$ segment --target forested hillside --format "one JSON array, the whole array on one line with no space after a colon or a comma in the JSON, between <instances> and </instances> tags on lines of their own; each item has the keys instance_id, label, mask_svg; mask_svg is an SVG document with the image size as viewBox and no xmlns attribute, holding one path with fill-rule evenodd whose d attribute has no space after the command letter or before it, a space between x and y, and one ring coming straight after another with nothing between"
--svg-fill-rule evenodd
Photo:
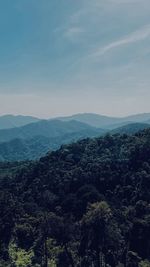
<instances>
[{"instance_id":1,"label":"forested hillside","mask_svg":"<svg viewBox=\"0 0 150 267\"><path fill-rule=\"evenodd\" d=\"M4 142L8 142L14 139L31 139L38 136L42 136L50 138L57 138L62 137L62 136L67 134L71 134L83 131L92 131L98 134L103 134L101 133L107 132L105 130L96 128L91 126L87 124L76 121L63 122L58 120L52 120L50 121L44 120L38 122L29 124L22 127L18 127L10 129L0 130L0 143Z\"/></svg>"},{"instance_id":2,"label":"forested hillside","mask_svg":"<svg viewBox=\"0 0 150 267\"><path fill-rule=\"evenodd\" d=\"M112 134L118 134L116 133L123 134L134 134L139 132L140 131L150 128L150 125L145 123L131 123L126 125L125 125L121 127L119 127L109 132Z\"/></svg>"},{"instance_id":3,"label":"forested hillside","mask_svg":"<svg viewBox=\"0 0 150 267\"><path fill-rule=\"evenodd\" d=\"M150 267L150 130L146 130L134 135L108 135L94 139L86 139L70 145L66 145L35 162L26 162L16 165L8 164L0 165L0 255L1 262L0 266L23 267L37 266L66 267L103 267L109 266L114 267L118 266L131 267Z\"/></svg>"},{"instance_id":4,"label":"forested hillside","mask_svg":"<svg viewBox=\"0 0 150 267\"><path fill-rule=\"evenodd\" d=\"M16 161L33 160L38 159L43 156L50 151L54 150L59 149L61 145L66 144L77 141L84 138L100 136L103 132L101 129L92 129L88 128L85 130L80 130L76 129L76 131L71 133L63 134L59 136L55 137L39 136L35 136L31 138L27 139L22 139L17 138L7 142L0 143L0 161L3 162L9 161L11 162Z\"/></svg>"},{"instance_id":5,"label":"forested hillside","mask_svg":"<svg viewBox=\"0 0 150 267\"><path fill-rule=\"evenodd\" d=\"M134 134L142 130L150 128L150 124L140 123L133 123L115 129L110 131L99 128L92 127L86 124L74 121L65 122L53 121L49 122L45 121L42 121L37 123L31 124L24 127L16 128L0 131L0 162L11 162L15 161L36 160L45 155L50 151L59 149L61 145L68 144L86 138L91 138L100 136L104 135L108 132L111 134L117 134L115 133L124 134ZM8 140L10 141L1 142L1 140Z\"/></svg>"}]
</instances>

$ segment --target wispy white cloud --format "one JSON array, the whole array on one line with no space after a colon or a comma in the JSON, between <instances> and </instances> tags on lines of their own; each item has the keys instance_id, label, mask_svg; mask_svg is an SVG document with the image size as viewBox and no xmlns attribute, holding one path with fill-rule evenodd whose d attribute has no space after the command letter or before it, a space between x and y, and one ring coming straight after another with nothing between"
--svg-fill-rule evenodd
<instances>
[{"instance_id":1,"label":"wispy white cloud","mask_svg":"<svg viewBox=\"0 0 150 267\"><path fill-rule=\"evenodd\" d=\"M84 32L84 29L81 27L72 26L68 27L66 30L65 28L64 35L62 35L71 41L73 41L73 42L78 40Z\"/></svg>"},{"instance_id":2,"label":"wispy white cloud","mask_svg":"<svg viewBox=\"0 0 150 267\"><path fill-rule=\"evenodd\" d=\"M93 0L92 5L98 6L96 7L103 5L101 4L106 5L111 3L114 4L129 4L140 3L144 4L142 3L149 3L149 0Z\"/></svg>"},{"instance_id":3,"label":"wispy white cloud","mask_svg":"<svg viewBox=\"0 0 150 267\"><path fill-rule=\"evenodd\" d=\"M107 0L110 2L118 4L126 4L139 3L148 2L148 0Z\"/></svg>"},{"instance_id":4,"label":"wispy white cloud","mask_svg":"<svg viewBox=\"0 0 150 267\"><path fill-rule=\"evenodd\" d=\"M150 24L146 25L142 28L139 29L126 36L121 39L115 41L103 47L97 48L97 50L93 53L90 55L93 57L97 57L102 56L106 53L113 49L127 45L132 44L137 42L142 41L149 37L150 35Z\"/></svg>"}]
</instances>

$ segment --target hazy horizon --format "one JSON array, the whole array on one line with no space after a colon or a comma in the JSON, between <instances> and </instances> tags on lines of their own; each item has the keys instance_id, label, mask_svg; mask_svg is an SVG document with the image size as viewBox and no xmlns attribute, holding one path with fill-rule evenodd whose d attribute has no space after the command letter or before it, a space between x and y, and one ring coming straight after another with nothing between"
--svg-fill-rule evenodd
<instances>
[{"instance_id":1,"label":"hazy horizon","mask_svg":"<svg viewBox=\"0 0 150 267\"><path fill-rule=\"evenodd\" d=\"M0 32L1 36L0 49L0 115L7 114L22 114L45 118L61 116L66 116L78 113L95 113L115 117L123 117L133 114L146 113L150 112L149 102L150 96L150 4L150 0L84 0L76 1L64 0L60 1L56 0L20 0L6 0L1 2L0 7Z\"/></svg>"},{"instance_id":2,"label":"hazy horizon","mask_svg":"<svg viewBox=\"0 0 150 267\"><path fill-rule=\"evenodd\" d=\"M18 117L17 116L34 117L40 119L54 119L66 117L70 117L75 115L90 114L102 116L106 117L119 118L125 118L127 117L139 115L150 114L150 112L134 113L124 115L120 116L113 116L110 114L104 114L96 113L90 112L92 113L87 112L83 112L83 113L63 114L65 115L61 114L54 116L48 116L48 115L44 117L37 116L33 114L14 114L8 113L0 114L0 117L9 116L14 116Z\"/></svg>"}]
</instances>

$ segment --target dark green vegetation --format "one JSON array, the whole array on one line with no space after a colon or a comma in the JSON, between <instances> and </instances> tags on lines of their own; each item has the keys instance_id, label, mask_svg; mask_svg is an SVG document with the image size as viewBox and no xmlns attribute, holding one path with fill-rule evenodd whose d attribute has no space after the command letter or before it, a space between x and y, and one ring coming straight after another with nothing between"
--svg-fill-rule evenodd
<instances>
[{"instance_id":1,"label":"dark green vegetation","mask_svg":"<svg viewBox=\"0 0 150 267\"><path fill-rule=\"evenodd\" d=\"M47 267L101 267L105 266L146 267L150 267L150 129L134 135L117 135L113 136L109 135L95 139L86 139L70 145L65 145L58 150L53 152L36 162L30 162L5 164L0 165L1 174L0 185L0 252L1 266L22 267L40 266Z\"/></svg>"}]
</instances>

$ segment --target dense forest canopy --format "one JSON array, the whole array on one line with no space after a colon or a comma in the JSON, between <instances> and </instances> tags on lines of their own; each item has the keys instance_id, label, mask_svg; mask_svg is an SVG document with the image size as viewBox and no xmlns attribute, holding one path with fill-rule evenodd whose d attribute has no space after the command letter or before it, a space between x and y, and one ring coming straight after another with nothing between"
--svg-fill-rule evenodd
<instances>
[{"instance_id":1,"label":"dense forest canopy","mask_svg":"<svg viewBox=\"0 0 150 267\"><path fill-rule=\"evenodd\" d=\"M21 267L25 266L62 267L101 267L105 266L146 267L150 267L150 130L146 130L133 135L107 135L103 137L92 139L85 139L70 145L64 145L58 150L50 153L38 161L33 162L11 163L0 163L0 266Z\"/></svg>"}]
</instances>

